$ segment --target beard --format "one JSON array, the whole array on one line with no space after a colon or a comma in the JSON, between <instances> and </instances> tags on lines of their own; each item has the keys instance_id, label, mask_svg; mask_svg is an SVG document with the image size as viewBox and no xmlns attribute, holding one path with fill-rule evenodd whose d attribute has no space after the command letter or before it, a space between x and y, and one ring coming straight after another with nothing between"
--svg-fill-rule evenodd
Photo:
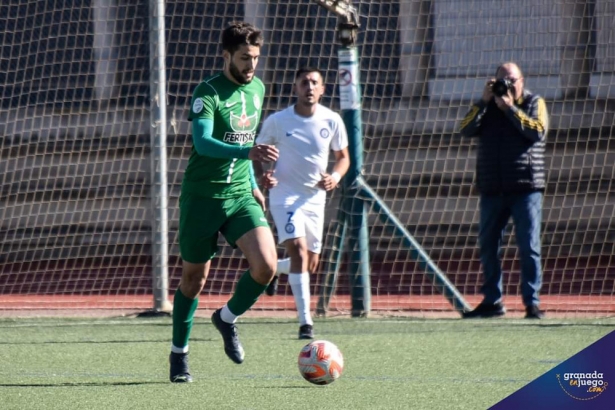
<instances>
[{"instance_id":1,"label":"beard","mask_svg":"<svg viewBox=\"0 0 615 410\"><path fill-rule=\"evenodd\" d=\"M253 77L248 79L247 75L240 71L237 67L237 66L230 62L229 67L229 72L230 74L238 83L243 84L247 84L251 82Z\"/></svg>"}]
</instances>

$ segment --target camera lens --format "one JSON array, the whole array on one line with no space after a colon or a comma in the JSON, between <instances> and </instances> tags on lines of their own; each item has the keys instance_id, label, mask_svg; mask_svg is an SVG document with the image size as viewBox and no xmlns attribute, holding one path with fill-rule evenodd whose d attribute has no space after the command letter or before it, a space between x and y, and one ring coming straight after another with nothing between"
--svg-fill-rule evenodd
<instances>
[{"instance_id":1,"label":"camera lens","mask_svg":"<svg viewBox=\"0 0 615 410\"><path fill-rule=\"evenodd\" d=\"M492 90L493 94L499 97L501 97L506 94L508 93L508 91L511 87L510 81L502 79L499 79L494 82L492 86Z\"/></svg>"}]
</instances>

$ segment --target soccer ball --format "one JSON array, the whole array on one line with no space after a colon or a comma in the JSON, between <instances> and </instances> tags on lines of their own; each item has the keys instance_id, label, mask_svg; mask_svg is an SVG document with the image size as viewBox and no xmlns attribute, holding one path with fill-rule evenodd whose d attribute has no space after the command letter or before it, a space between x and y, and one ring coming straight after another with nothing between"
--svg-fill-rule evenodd
<instances>
[{"instance_id":1,"label":"soccer ball","mask_svg":"<svg viewBox=\"0 0 615 410\"><path fill-rule=\"evenodd\" d=\"M299 353L298 362L298 367L301 374L308 382L319 385L326 385L332 383L340 377L344 368L344 362L342 354L336 345L328 341L322 340L316 340L304 346Z\"/></svg>"}]
</instances>

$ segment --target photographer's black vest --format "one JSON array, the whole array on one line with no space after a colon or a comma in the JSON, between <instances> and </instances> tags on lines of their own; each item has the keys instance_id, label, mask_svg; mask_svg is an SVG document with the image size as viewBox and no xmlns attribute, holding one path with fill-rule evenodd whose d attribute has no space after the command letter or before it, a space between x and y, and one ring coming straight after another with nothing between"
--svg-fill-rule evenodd
<instances>
[{"instance_id":1,"label":"photographer's black vest","mask_svg":"<svg viewBox=\"0 0 615 410\"><path fill-rule=\"evenodd\" d=\"M523 135L497 106L491 100L481 122L476 169L477 188L482 195L497 195L543 191L546 185L544 155L545 157L545 141L532 142ZM537 96L526 93L521 104L517 104L518 108L527 113L537 109L536 104Z\"/></svg>"}]
</instances>

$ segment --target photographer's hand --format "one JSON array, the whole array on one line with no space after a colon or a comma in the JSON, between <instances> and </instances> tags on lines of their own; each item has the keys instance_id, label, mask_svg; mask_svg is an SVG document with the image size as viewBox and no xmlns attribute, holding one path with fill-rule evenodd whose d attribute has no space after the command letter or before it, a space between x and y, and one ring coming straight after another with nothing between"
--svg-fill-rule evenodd
<instances>
[{"instance_id":1,"label":"photographer's hand","mask_svg":"<svg viewBox=\"0 0 615 410\"><path fill-rule=\"evenodd\" d=\"M482 96L482 101L485 103L489 103L494 96L493 92L492 91L492 87L495 82L495 78L490 78L487 82L484 88Z\"/></svg>"},{"instance_id":2,"label":"photographer's hand","mask_svg":"<svg viewBox=\"0 0 615 410\"><path fill-rule=\"evenodd\" d=\"M499 109L505 112L511 108L514 104L514 99L512 96L510 90L509 92L501 97L496 96L494 97L496 105L497 105Z\"/></svg>"}]
</instances>

